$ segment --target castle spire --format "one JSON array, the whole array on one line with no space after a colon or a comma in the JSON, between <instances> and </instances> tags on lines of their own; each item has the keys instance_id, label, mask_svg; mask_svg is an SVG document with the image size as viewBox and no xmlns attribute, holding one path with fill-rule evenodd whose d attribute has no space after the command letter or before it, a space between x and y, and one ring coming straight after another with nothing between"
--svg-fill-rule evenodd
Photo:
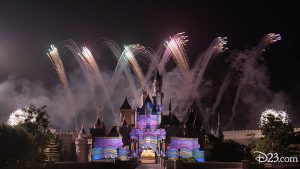
<instances>
[{"instance_id":1,"label":"castle spire","mask_svg":"<svg viewBox=\"0 0 300 169\"><path fill-rule=\"evenodd\" d=\"M78 127L76 115L74 119L76 133L78 134Z\"/></svg>"},{"instance_id":2,"label":"castle spire","mask_svg":"<svg viewBox=\"0 0 300 169\"><path fill-rule=\"evenodd\" d=\"M120 108L121 109L131 109L131 107L128 101L127 97L126 97L123 103Z\"/></svg>"},{"instance_id":3,"label":"castle spire","mask_svg":"<svg viewBox=\"0 0 300 169\"><path fill-rule=\"evenodd\" d=\"M158 69L156 69L155 80L161 80L162 78L162 76L160 74Z\"/></svg>"},{"instance_id":4,"label":"castle spire","mask_svg":"<svg viewBox=\"0 0 300 169\"><path fill-rule=\"evenodd\" d=\"M220 126L220 113L218 111L218 126Z\"/></svg>"},{"instance_id":5,"label":"castle spire","mask_svg":"<svg viewBox=\"0 0 300 169\"><path fill-rule=\"evenodd\" d=\"M102 124L104 119L103 113L104 115L103 110L103 106L101 109L101 117L102 115L101 120Z\"/></svg>"},{"instance_id":6,"label":"castle spire","mask_svg":"<svg viewBox=\"0 0 300 169\"><path fill-rule=\"evenodd\" d=\"M224 137L224 136L221 129L220 122L220 116L218 112L218 125L215 136L220 139L223 139Z\"/></svg>"},{"instance_id":7,"label":"castle spire","mask_svg":"<svg viewBox=\"0 0 300 169\"><path fill-rule=\"evenodd\" d=\"M171 99L170 97L169 104L169 116L173 115L172 114L172 108Z\"/></svg>"},{"instance_id":8,"label":"castle spire","mask_svg":"<svg viewBox=\"0 0 300 169\"><path fill-rule=\"evenodd\" d=\"M81 137L85 137L86 135L86 133L84 129L85 117L86 116L83 116L82 123L82 127L79 133L77 134Z\"/></svg>"}]
</instances>

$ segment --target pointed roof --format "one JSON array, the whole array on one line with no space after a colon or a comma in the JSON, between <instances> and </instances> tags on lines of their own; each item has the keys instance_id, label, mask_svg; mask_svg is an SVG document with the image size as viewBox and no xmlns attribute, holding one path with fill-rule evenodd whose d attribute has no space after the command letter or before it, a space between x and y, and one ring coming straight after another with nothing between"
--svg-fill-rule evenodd
<instances>
[{"instance_id":1,"label":"pointed roof","mask_svg":"<svg viewBox=\"0 0 300 169\"><path fill-rule=\"evenodd\" d=\"M128 124L125 119L125 117L122 122L121 126L125 126L128 125Z\"/></svg>"},{"instance_id":2,"label":"pointed roof","mask_svg":"<svg viewBox=\"0 0 300 169\"><path fill-rule=\"evenodd\" d=\"M147 109L147 104L149 104L149 106L152 110L152 114L151 112L152 115L156 115L157 111L156 113L156 108L153 103L152 100L151 100L149 95L147 95L147 97L145 99L141 108L137 108L137 111L139 115L145 115L145 109Z\"/></svg>"},{"instance_id":3,"label":"pointed roof","mask_svg":"<svg viewBox=\"0 0 300 169\"><path fill-rule=\"evenodd\" d=\"M119 126L113 126L109 133L109 136L112 137L117 137L121 135L119 131Z\"/></svg>"},{"instance_id":4,"label":"pointed roof","mask_svg":"<svg viewBox=\"0 0 300 169\"><path fill-rule=\"evenodd\" d=\"M131 107L128 101L127 97L126 97L121 107L119 108L122 109L131 109Z\"/></svg>"},{"instance_id":5,"label":"pointed roof","mask_svg":"<svg viewBox=\"0 0 300 169\"><path fill-rule=\"evenodd\" d=\"M145 108L145 105L148 103L150 103L150 107L153 107L153 105L152 101L149 96L149 94L146 98L142 107Z\"/></svg>"},{"instance_id":6,"label":"pointed roof","mask_svg":"<svg viewBox=\"0 0 300 169\"><path fill-rule=\"evenodd\" d=\"M223 139L224 136L221 129L220 120L220 115L218 112L218 125L215 136L220 139Z\"/></svg>"},{"instance_id":7,"label":"pointed roof","mask_svg":"<svg viewBox=\"0 0 300 169\"><path fill-rule=\"evenodd\" d=\"M218 128L217 128L215 136L220 139L223 139L224 136L221 129L220 125L218 125Z\"/></svg>"},{"instance_id":8,"label":"pointed roof","mask_svg":"<svg viewBox=\"0 0 300 169\"><path fill-rule=\"evenodd\" d=\"M162 78L162 76L160 74L158 69L156 69L156 73L154 79L157 80L161 80Z\"/></svg>"},{"instance_id":9,"label":"pointed roof","mask_svg":"<svg viewBox=\"0 0 300 169\"><path fill-rule=\"evenodd\" d=\"M94 128L102 128L102 123L99 118L98 116L96 123L94 124Z\"/></svg>"},{"instance_id":10,"label":"pointed roof","mask_svg":"<svg viewBox=\"0 0 300 169\"><path fill-rule=\"evenodd\" d=\"M190 108L189 116L188 117L185 123L186 123L187 126L191 127L200 126L201 124L201 120L198 114L198 113L193 111L193 108Z\"/></svg>"}]
</instances>

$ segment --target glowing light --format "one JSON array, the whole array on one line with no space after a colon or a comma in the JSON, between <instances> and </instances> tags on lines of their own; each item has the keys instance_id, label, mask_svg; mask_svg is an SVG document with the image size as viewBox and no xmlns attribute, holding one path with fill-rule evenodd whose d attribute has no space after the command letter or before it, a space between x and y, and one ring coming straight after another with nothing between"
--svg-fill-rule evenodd
<instances>
[{"instance_id":1,"label":"glowing light","mask_svg":"<svg viewBox=\"0 0 300 169\"><path fill-rule=\"evenodd\" d=\"M281 35L280 34L270 33L266 35L266 39L269 44L276 42L280 40L281 40Z\"/></svg>"},{"instance_id":2,"label":"glowing light","mask_svg":"<svg viewBox=\"0 0 300 169\"><path fill-rule=\"evenodd\" d=\"M57 74L59 79L63 86L66 91L69 91L69 84L66 76L64 67L61 59L57 49L54 45L51 45L48 53L47 54L52 63L53 67Z\"/></svg>"},{"instance_id":3,"label":"glowing light","mask_svg":"<svg viewBox=\"0 0 300 169\"><path fill-rule=\"evenodd\" d=\"M7 122L8 125L14 126L25 122L25 119L29 117L29 114L25 111L21 109L18 109L16 110L11 113ZM31 122L34 122L35 120L35 118L32 118Z\"/></svg>"},{"instance_id":4,"label":"glowing light","mask_svg":"<svg viewBox=\"0 0 300 169\"><path fill-rule=\"evenodd\" d=\"M155 158L155 154L154 150L150 149L144 149L143 151L142 149L141 158Z\"/></svg>"},{"instance_id":5,"label":"glowing light","mask_svg":"<svg viewBox=\"0 0 300 169\"><path fill-rule=\"evenodd\" d=\"M290 121L288 114L284 111L281 110L267 109L263 112L262 113L260 119L260 127L261 127L268 123L268 116L271 115L275 117L275 121L280 121L285 124L289 123Z\"/></svg>"}]
</instances>

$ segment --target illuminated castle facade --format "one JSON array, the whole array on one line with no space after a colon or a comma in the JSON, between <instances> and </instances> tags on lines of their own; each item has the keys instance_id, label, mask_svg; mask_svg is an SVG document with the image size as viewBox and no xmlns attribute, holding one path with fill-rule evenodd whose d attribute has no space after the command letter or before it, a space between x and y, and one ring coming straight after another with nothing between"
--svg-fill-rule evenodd
<instances>
[{"instance_id":1,"label":"illuminated castle facade","mask_svg":"<svg viewBox=\"0 0 300 169\"><path fill-rule=\"evenodd\" d=\"M198 125L199 120L193 111L189 112L189 117L183 125L177 118L176 115L172 112L171 99L169 105L168 115L163 115L162 105L164 96L162 89L162 78L157 70L153 82L153 89L152 96L144 89L141 100L142 105L134 110L130 105L126 97L120 108L121 126L113 126L109 133L107 132L103 120L97 119L95 124L90 130L90 135L86 134L83 128L81 130L76 141L76 152L78 161L94 161L109 158L118 158L126 161L130 157L150 157L154 159L158 156L173 156L184 158L189 158L193 156L193 150L199 150L200 147L198 134L194 135L189 134L193 130L200 131L200 125Z\"/></svg>"},{"instance_id":2,"label":"illuminated castle facade","mask_svg":"<svg viewBox=\"0 0 300 169\"><path fill-rule=\"evenodd\" d=\"M157 156L163 155L165 150L165 146L166 132L164 128L160 128L162 117L162 100L164 96L161 90L162 84L162 78L157 71L153 84L153 103L148 93L144 91L143 94L143 103L141 108L137 108L135 117L135 122L136 126L130 131L131 149L134 156L138 156L140 154L144 152L150 151L155 152Z\"/></svg>"}]
</instances>

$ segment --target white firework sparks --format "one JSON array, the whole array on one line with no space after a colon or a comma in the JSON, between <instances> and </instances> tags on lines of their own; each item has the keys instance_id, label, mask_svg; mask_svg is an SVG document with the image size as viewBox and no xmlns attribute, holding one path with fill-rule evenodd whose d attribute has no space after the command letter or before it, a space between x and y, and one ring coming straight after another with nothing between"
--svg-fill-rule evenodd
<instances>
[{"instance_id":1,"label":"white firework sparks","mask_svg":"<svg viewBox=\"0 0 300 169\"><path fill-rule=\"evenodd\" d=\"M267 109L263 112L262 112L260 120L260 127L263 126L268 123L268 116L270 115L274 116L276 121L282 121L282 123L286 124L290 122L290 121L288 114L284 111L280 110L268 109Z\"/></svg>"},{"instance_id":2,"label":"white firework sparks","mask_svg":"<svg viewBox=\"0 0 300 169\"><path fill-rule=\"evenodd\" d=\"M7 124L13 126L17 125L21 123L24 123L26 118L28 118L29 114L25 111L21 109L18 109L16 110L11 113L7 122ZM35 120L35 118L32 118L31 122L34 122Z\"/></svg>"},{"instance_id":3,"label":"white firework sparks","mask_svg":"<svg viewBox=\"0 0 300 169\"><path fill-rule=\"evenodd\" d=\"M187 55L185 51L184 46L188 40L187 41L187 36L184 36L184 32L180 32L182 33L177 33L174 37L170 37L170 40L165 42L165 45L168 50L173 54L174 59L178 66L182 71L188 71L190 70L189 63L187 57Z\"/></svg>"}]
</instances>

